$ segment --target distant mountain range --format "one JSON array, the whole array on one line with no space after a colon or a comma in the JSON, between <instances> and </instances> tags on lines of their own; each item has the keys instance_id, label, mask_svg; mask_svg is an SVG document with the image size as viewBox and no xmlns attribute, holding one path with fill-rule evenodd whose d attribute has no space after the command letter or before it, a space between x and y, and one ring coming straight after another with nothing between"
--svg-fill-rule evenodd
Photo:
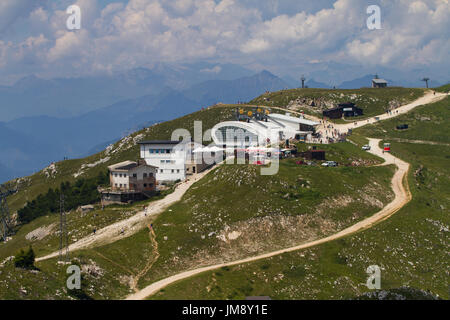
<instances>
[{"instance_id":1,"label":"distant mountain range","mask_svg":"<svg viewBox=\"0 0 450 320\"><path fill-rule=\"evenodd\" d=\"M0 121L8 121L22 117L45 115L53 117L66 118L80 115L121 101L159 93L168 88L181 91L201 82L213 80L231 80L252 75L253 72L239 66L230 64L214 64L204 63L177 65L170 65L159 63L150 69L144 68L138 68L116 74L91 77L46 80L33 76L26 77L11 86L0 86Z\"/></svg>"}]
</instances>

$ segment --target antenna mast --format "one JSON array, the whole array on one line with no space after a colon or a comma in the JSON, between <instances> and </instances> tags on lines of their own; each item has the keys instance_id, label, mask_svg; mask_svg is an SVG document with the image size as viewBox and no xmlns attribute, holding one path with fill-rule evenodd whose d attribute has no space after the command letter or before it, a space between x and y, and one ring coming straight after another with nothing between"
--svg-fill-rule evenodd
<instances>
[{"instance_id":1,"label":"antenna mast","mask_svg":"<svg viewBox=\"0 0 450 320\"><path fill-rule=\"evenodd\" d=\"M59 257L59 261L68 262L69 262L68 236L67 229L66 217L66 213L64 207L64 195L62 192L60 195L60 238Z\"/></svg>"},{"instance_id":2,"label":"antenna mast","mask_svg":"<svg viewBox=\"0 0 450 320\"><path fill-rule=\"evenodd\" d=\"M302 88L305 88L305 83L306 77L305 79L304 75L302 75L301 80L302 84Z\"/></svg>"}]
</instances>

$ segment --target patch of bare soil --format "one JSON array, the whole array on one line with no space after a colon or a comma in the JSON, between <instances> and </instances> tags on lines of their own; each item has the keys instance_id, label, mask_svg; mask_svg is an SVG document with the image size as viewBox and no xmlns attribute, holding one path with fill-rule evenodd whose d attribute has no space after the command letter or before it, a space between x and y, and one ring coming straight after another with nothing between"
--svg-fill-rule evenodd
<instances>
[{"instance_id":1,"label":"patch of bare soil","mask_svg":"<svg viewBox=\"0 0 450 320\"><path fill-rule=\"evenodd\" d=\"M56 226L56 223L54 223L47 226L44 226L36 229L32 231L25 236L26 239L30 241L38 241L43 239L47 236L50 235Z\"/></svg>"}]
</instances>

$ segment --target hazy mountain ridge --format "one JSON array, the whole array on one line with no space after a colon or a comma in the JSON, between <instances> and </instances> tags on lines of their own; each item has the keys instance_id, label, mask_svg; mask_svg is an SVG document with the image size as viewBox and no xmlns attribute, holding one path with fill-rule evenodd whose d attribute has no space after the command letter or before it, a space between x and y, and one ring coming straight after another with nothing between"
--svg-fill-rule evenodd
<instances>
[{"instance_id":1,"label":"hazy mountain ridge","mask_svg":"<svg viewBox=\"0 0 450 320\"><path fill-rule=\"evenodd\" d=\"M4 152L0 163L9 170L10 174L0 173L0 182L19 176L15 173L19 168L19 163L15 160L17 154L21 155L20 170L20 175L25 175L45 167L51 162L61 160L65 157L74 158L86 156L89 151L105 145L109 141L116 140L132 132L152 123L174 119L220 101L234 103L239 100L244 101L259 95L266 90L278 90L287 87L286 83L268 71L264 71L258 74L233 80L211 80L202 82L189 89L178 91L166 86L159 86L159 92L130 99L125 99L105 107L99 108L78 116L63 118L59 118L52 116L30 116L12 120L3 124L3 128L10 130L7 136L11 136L12 145L6 146L4 141L0 142L0 147L9 152ZM132 70L127 74L122 74L122 82L138 84L147 79L151 73L146 68ZM37 149L31 153L29 148L20 144L20 140L29 140L32 136ZM41 82L39 78L32 77L23 80L19 85L26 87L35 81Z\"/></svg>"},{"instance_id":2,"label":"hazy mountain ridge","mask_svg":"<svg viewBox=\"0 0 450 320\"><path fill-rule=\"evenodd\" d=\"M167 86L175 90L184 90L195 84L215 79L230 80L253 74L253 72L237 65L204 63L198 64L172 65L159 63L150 69L141 67L115 74L76 78L59 78L47 80L32 75L24 78L9 86L0 86L0 120L8 121L23 117L46 115L61 118L71 118L125 100L161 93Z\"/></svg>"}]
</instances>

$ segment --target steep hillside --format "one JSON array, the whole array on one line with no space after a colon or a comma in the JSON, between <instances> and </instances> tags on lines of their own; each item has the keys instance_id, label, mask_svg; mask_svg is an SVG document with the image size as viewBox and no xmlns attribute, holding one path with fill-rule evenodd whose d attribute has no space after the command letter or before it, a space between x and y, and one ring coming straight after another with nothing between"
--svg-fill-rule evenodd
<instances>
[{"instance_id":1,"label":"steep hillside","mask_svg":"<svg viewBox=\"0 0 450 320\"><path fill-rule=\"evenodd\" d=\"M279 174L272 176L261 176L257 167L245 165L225 165L217 168L192 186L178 203L174 204L158 215L148 218L148 223L153 223L156 237L145 229L114 243L71 253L72 260L82 265L85 277L85 293L94 298L121 298L157 280L187 269L265 252L325 236L349 226L377 211L393 198L389 186L394 167L371 167L380 160L350 143L341 143L327 146L327 159L357 166L330 168L318 166L302 166L290 159L281 161ZM92 177L103 171L108 164L139 157L136 142L142 139L169 139L174 129L185 128L192 132L195 119L202 121L204 131L219 122L233 117L233 107L224 105L209 108L175 120L155 125L130 135L89 158L59 162L30 177L15 180L11 183L20 186L20 191L8 200L13 211L23 206L25 202L66 180L74 181L79 177ZM5 243L0 243L1 282L9 286L0 286L0 297L68 298L64 289L65 269L53 259L37 263L40 271L36 272L15 269L9 259L21 248L32 245L39 257L58 249L57 215L48 214L21 227L13 238ZM109 207L103 211L97 206L90 214L82 215L74 210L69 213L69 242L74 242L91 233L94 227L99 228L134 215L151 201L123 207ZM260 292L240 278L243 290L233 294L234 279L229 280L229 287L219 290L216 297L236 298L244 294ZM265 264L260 267L264 274L265 286L271 283L265 275L275 269ZM340 257L332 256L330 260L342 264ZM193 295L203 295L199 285ZM41 288L42 281L49 282L46 289ZM167 289L169 296L178 294ZM227 276L227 269L220 276ZM21 281L24 276L28 281Z\"/></svg>"},{"instance_id":2,"label":"steep hillside","mask_svg":"<svg viewBox=\"0 0 450 320\"><path fill-rule=\"evenodd\" d=\"M210 108L205 110L199 111L174 120L153 125L130 135L107 147L107 149L94 155L81 159L68 160L56 162L54 166L46 168L30 176L12 180L10 183L18 186L19 192L8 199L9 206L13 212L23 206L26 201L33 199L39 194L45 192L50 188L57 187L63 181L74 181L78 177L92 177L98 174L100 171L105 170L108 165L122 161L135 159L139 156L138 147L136 142L146 139L170 139L173 131L179 128L184 128L188 130L193 134L194 121L202 121L204 132L220 121L227 120L233 117L233 108Z\"/></svg>"},{"instance_id":3,"label":"steep hillside","mask_svg":"<svg viewBox=\"0 0 450 320\"><path fill-rule=\"evenodd\" d=\"M226 70L216 75L220 79L223 75L227 80L207 80L188 88L178 84L185 90L177 90L161 85L178 74L182 82L187 73L194 78L211 79L212 75L195 76L195 72L187 70L174 70L161 66L157 72L141 68L117 75L114 79L123 84L123 88L115 88L115 82L112 80L112 92L119 94L123 91L131 90L129 86L136 85L137 91L141 90L143 95L135 97L136 93L132 94L130 98L121 100L106 106L99 104L92 111L89 107L82 115L71 116L70 111L71 105L67 104L62 108L66 113L61 117L37 115L30 112L26 116L4 123L5 127L17 133L16 137L25 136L22 140L17 139L13 149L4 148L5 141L0 142L0 150L7 150L1 159L3 164L9 161L12 172L6 176L0 175L0 182L19 176L12 174L16 171L29 175L52 162L67 158L78 158L99 145L103 145L108 141L117 140L132 132L157 122L168 121L185 115L217 102L232 103L249 100L267 90L279 90L289 86L280 79L267 71L255 75L229 80ZM98 85L107 86L105 78L96 85L94 79L86 82L93 86L84 94L79 94L80 99L72 99L81 104ZM33 153L21 146L27 141L26 137L33 137ZM140 88L146 84L153 87L154 82L158 83L156 92ZM21 108L20 101L12 101L16 110ZM68 81L76 88L80 79ZM23 155L23 161L16 162L17 154ZM22 84L27 89L35 80L30 79L30 84ZM64 91L66 84L62 85L54 81L64 88L58 89ZM98 95L102 97L103 91L99 90ZM56 87L53 91L58 92Z\"/></svg>"},{"instance_id":4,"label":"steep hillside","mask_svg":"<svg viewBox=\"0 0 450 320\"><path fill-rule=\"evenodd\" d=\"M158 216L149 218L148 223L152 223L157 238L149 237L147 230L143 230L128 238L100 247L71 253L71 257L90 270L86 275L90 295L96 298L122 298L132 292L130 283L140 274L136 283L140 288L158 279L191 267L200 266L272 250L333 233L375 212L393 197L388 187L393 167L358 167L324 168L320 166L307 167L296 164L294 160L282 160L279 174L272 176L260 176L259 167L244 165L224 165L214 170L188 190L181 201L168 208ZM32 244L38 257L58 249L57 215L49 215L38 219L23 227L15 237L4 245L0 244L0 260L7 258L25 245ZM103 211L99 207L89 214L81 215L75 211L69 212L69 239L71 243L91 233L94 226L98 228L133 215L144 206L152 204L147 202L125 207L109 207ZM377 158L365 153L350 143L329 146L329 160L338 160L350 158L364 160L358 162L377 163ZM37 263L42 273L32 276L37 279L45 275L64 283L64 269L53 259ZM14 280L17 275L7 262L4 275ZM4 292L0 291L0 295L15 295L20 289L14 288ZM31 282L23 287L35 292L36 283ZM46 297L50 293L39 289L39 297ZM0 283L6 278L0 276ZM38 238L30 238L33 234Z\"/></svg>"},{"instance_id":5,"label":"steep hillside","mask_svg":"<svg viewBox=\"0 0 450 320\"><path fill-rule=\"evenodd\" d=\"M437 296L449 300L448 283L448 255L450 220L448 215L450 187L448 160L450 156L450 147L442 144L430 144L434 142L441 143L442 139L432 140L447 129L449 124L440 122L440 118L447 119L450 115L448 107L450 98L443 101L416 109L412 113L366 128L356 130L356 134L373 134L391 141L392 151L396 156L413 164L408 177L409 186L413 196L412 201L388 220L360 233L316 247L278 256L252 263L240 265L202 274L177 283L166 288L152 298L159 299L174 299L184 297L184 293L189 289L190 299L241 299L248 295L269 296L274 299L350 299L359 297L369 291L365 285L368 276L365 271L369 265L378 265L381 269L381 285L384 292L406 292L409 298L419 298L429 296ZM392 142L399 133L395 129L396 123L405 122L416 116L431 117L430 122L425 122L425 126L434 127L434 133L430 135L426 129L423 137L420 126L408 133L410 139L416 142ZM366 299L377 294L366 294ZM422 139L431 140L427 142L417 142Z\"/></svg>"},{"instance_id":6,"label":"steep hillside","mask_svg":"<svg viewBox=\"0 0 450 320\"><path fill-rule=\"evenodd\" d=\"M388 201L392 195L387 187L392 171L391 167L353 167L331 168L298 166L293 160L284 160L281 164L280 173L274 177L262 176L258 173L258 168L251 166L224 166L216 169L191 188L181 201L148 221L154 223L156 238L149 237L148 232L143 230L130 237L102 247L74 252L70 257L85 267L88 295L97 298L121 298L130 293L133 282L140 288L157 279L174 273L186 267L213 263L218 259L227 259L270 250L335 232L376 211ZM168 122L155 125L135 133L112 145L99 154L83 159L59 162L32 176L12 181L21 187L19 192L8 200L13 211L21 207L27 199L31 199L66 180L75 181L77 177L92 177L104 170L107 165L127 159L135 159L138 155L138 149L134 142L144 139L168 139L175 128L185 128L192 131L194 120L202 120L204 131L220 121L232 118L234 108L217 106ZM0 291L1 297L68 298L59 284L64 284L65 270L52 259L38 263L40 271L27 276L27 271L15 269L8 259L20 249L32 244L38 257L58 249L58 216L50 214L37 219L19 229L17 234L6 243L0 243L0 261L4 262L0 282L11 283ZM109 207L103 211L97 206L93 212L83 215L73 210L68 215L69 241L73 242L91 233L94 227L99 228L129 217L151 203L145 202L126 207ZM349 143L328 146L328 159L342 162L356 160L360 163L372 164L380 161ZM42 281L48 282L47 290L39 289ZM28 282L21 281L20 277L28 277ZM300 234L295 231L300 227L304 230ZM328 180L320 179L326 173ZM329 207L340 208L331 212Z\"/></svg>"}]
</instances>

